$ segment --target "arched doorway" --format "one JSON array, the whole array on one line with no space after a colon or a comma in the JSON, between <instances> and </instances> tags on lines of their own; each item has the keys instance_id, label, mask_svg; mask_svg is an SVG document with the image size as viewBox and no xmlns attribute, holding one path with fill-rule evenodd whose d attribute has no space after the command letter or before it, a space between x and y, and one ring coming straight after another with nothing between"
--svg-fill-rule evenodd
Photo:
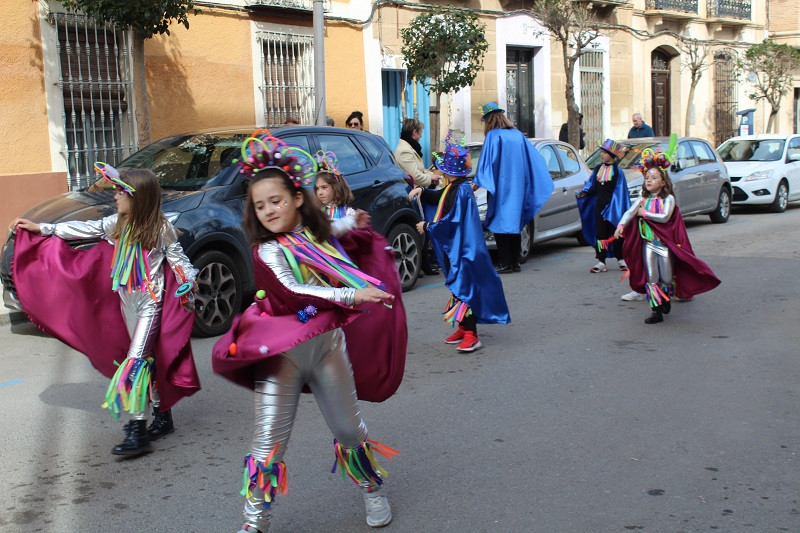
<instances>
[{"instance_id":1,"label":"arched doorway","mask_svg":"<svg viewBox=\"0 0 800 533\"><path fill-rule=\"evenodd\" d=\"M652 92L652 126L656 136L667 136L671 133L670 114L670 74L669 65L671 60L671 56L661 49L655 49L651 54Z\"/></svg>"}]
</instances>

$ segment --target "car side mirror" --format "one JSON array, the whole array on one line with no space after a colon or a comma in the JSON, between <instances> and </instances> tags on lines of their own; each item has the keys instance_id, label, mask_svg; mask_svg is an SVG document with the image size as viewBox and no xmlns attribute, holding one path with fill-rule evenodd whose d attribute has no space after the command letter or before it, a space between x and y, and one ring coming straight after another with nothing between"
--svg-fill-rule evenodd
<instances>
[{"instance_id":1,"label":"car side mirror","mask_svg":"<svg viewBox=\"0 0 800 533\"><path fill-rule=\"evenodd\" d=\"M676 160L670 167L673 171L674 172L680 172L682 167L681 168L681 164L680 160Z\"/></svg>"}]
</instances>

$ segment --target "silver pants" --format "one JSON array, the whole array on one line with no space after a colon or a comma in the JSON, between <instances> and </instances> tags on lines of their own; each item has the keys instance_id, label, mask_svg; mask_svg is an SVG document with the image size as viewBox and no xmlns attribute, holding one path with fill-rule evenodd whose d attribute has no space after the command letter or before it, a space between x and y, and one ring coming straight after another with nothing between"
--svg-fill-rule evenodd
<instances>
[{"instance_id":1,"label":"silver pants","mask_svg":"<svg viewBox=\"0 0 800 533\"><path fill-rule=\"evenodd\" d=\"M126 358L145 359L153 355L153 348L160 329L161 322L162 296L160 286L158 289L154 291L159 298L158 302L154 301L149 294L138 291L130 293L123 291L119 292L121 299L121 308L128 332L131 338L131 342ZM152 390L153 406L159 407L158 392L153 378ZM146 420L148 416L147 410L133 415L134 420Z\"/></svg>"},{"instance_id":2,"label":"silver pants","mask_svg":"<svg viewBox=\"0 0 800 533\"><path fill-rule=\"evenodd\" d=\"M643 257L646 270L646 279L647 283L656 283L673 284L673 270L672 257L667 247L662 245L651 242L646 242L643 251Z\"/></svg>"},{"instance_id":3,"label":"silver pants","mask_svg":"<svg viewBox=\"0 0 800 533\"><path fill-rule=\"evenodd\" d=\"M266 359L256 372L255 381L255 432L251 452L252 457L262 462L277 444L281 445L272 458L275 463L282 461L293 425L302 388L307 384L310 388L328 426L336 439L344 446L350 448L360 445L367 438L367 430L359 409L351 365L348 357L344 334L340 328L313 338L286 352ZM265 532L269 523L269 508L264 508L263 493L256 487L251 497L245 496L244 522Z\"/></svg>"}]
</instances>

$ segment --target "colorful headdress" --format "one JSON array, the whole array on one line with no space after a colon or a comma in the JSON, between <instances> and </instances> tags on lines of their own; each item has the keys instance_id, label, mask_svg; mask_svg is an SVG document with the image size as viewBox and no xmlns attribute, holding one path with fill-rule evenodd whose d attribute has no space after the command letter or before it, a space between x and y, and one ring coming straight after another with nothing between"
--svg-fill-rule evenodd
<instances>
[{"instance_id":1,"label":"colorful headdress","mask_svg":"<svg viewBox=\"0 0 800 533\"><path fill-rule=\"evenodd\" d=\"M318 166L320 172L325 172L331 174L337 182L340 182L343 176L338 167L338 160L332 151L324 151L320 150L315 155Z\"/></svg>"},{"instance_id":2,"label":"colorful headdress","mask_svg":"<svg viewBox=\"0 0 800 533\"><path fill-rule=\"evenodd\" d=\"M241 158L233 161L241 166L240 172L249 178L266 169L278 169L286 173L297 188L313 186L317 165L313 157L299 147L288 145L283 141L275 137L267 130L262 129L256 131L243 142L241 149Z\"/></svg>"},{"instance_id":3,"label":"colorful headdress","mask_svg":"<svg viewBox=\"0 0 800 533\"><path fill-rule=\"evenodd\" d=\"M133 187L122 180L118 171L113 167L103 162L98 161L94 165L95 171L102 175L104 179L112 183L116 187L132 196L135 191Z\"/></svg>"},{"instance_id":4,"label":"colorful headdress","mask_svg":"<svg viewBox=\"0 0 800 533\"><path fill-rule=\"evenodd\" d=\"M640 162L638 163L637 167L643 175L652 168L657 168L665 172L668 167L675 161L677 150L677 134L673 133L670 137L670 141L666 151L662 152L658 146L656 150L649 148L642 150Z\"/></svg>"},{"instance_id":5,"label":"colorful headdress","mask_svg":"<svg viewBox=\"0 0 800 533\"><path fill-rule=\"evenodd\" d=\"M627 149L625 146L611 139L607 139L599 145L599 148L605 151L614 157L620 159L624 156Z\"/></svg>"},{"instance_id":6,"label":"colorful headdress","mask_svg":"<svg viewBox=\"0 0 800 533\"><path fill-rule=\"evenodd\" d=\"M444 173L451 176L466 176L471 172L471 168L467 164L470 149L466 147L466 141L463 136L458 143L452 142L453 131L449 130L444 142L445 144L445 149L442 156L436 154L435 166Z\"/></svg>"},{"instance_id":7,"label":"colorful headdress","mask_svg":"<svg viewBox=\"0 0 800 533\"><path fill-rule=\"evenodd\" d=\"M492 112L499 111L505 114L505 110L500 107L496 101L491 101L481 107L481 111L482 115L481 122L485 121L487 115Z\"/></svg>"}]
</instances>

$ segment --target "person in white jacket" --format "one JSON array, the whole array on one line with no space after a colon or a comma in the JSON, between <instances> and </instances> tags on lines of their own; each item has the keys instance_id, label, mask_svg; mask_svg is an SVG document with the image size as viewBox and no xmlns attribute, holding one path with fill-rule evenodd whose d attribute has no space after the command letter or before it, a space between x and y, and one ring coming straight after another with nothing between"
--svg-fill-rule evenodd
<instances>
[{"instance_id":1,"label":"person in white jacket","mask_svg":"<svg viewBox=\"0 0 800 533\"><path fill-rule=\"evenodd\" d=\"M417 186L426 188L439 183L439 176L424 167L422 156L422 151L419 139L421 138L424 127L423 123L416 119L408 118L403 121L401 131L401 137L395 151L395 157L400 168L410 174L414 181L413 186Z\"/></svg>"}]
</instances>

